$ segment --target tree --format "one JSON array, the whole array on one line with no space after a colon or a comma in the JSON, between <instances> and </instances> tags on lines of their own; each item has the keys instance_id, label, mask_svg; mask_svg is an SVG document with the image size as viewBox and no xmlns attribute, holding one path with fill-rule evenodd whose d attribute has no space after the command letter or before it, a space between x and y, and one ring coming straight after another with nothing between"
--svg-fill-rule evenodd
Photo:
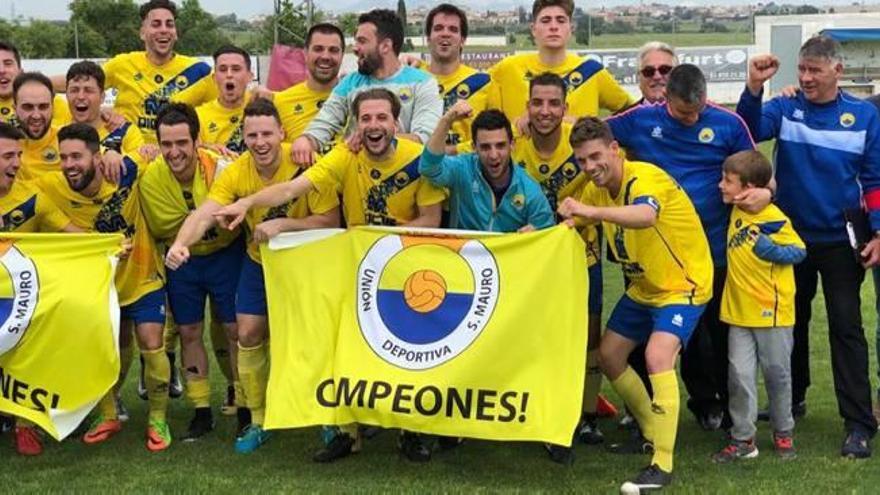
<instances>
[{"instance_id":1,"label":"tree","mask_svg":"<svg viewBox=\"0 0 880 495\"><path fill-rule=\"evenodd\" d=\"M408 25L407 18L407 11L406 7L405 0L398 0L397 5L397 13L400 18L404 27Z\"/></svg>"},{"instance_id":2,"label":"tree","mask_svg":"<svg viewBox=\"0 0 880 495\"><path fill-rule=\"evenodd\" d=\"M350 12L340 15L337 20L338 26L346 36L352 35L356 32L358 24L358 19L359 15L353 12Z\"/></svg>"},{"instance_id":3,"label":"tree","mask_svg":"<svg viewBox=\"0 0 880 495\"><path fill-rule=\"evenodd\" d=\"M83 54L83 32L90 44L87 48L91 50L100 50L101 46L93 36L94 32L99 34L104 40L102 53L98 52L90 53L89 56L109 56L132 51L143 50L143 44L139 37L140 21L138 6L133 0L73 0L68 7L72 11L71 22L77 22L77 28L81 36L80 41L80 53Z\"/></svg>"},{"instance_id":4,"label":"tree","mask_svg":"<svg viewBox=\"0 0 880 495\"><path fill-rule=\"evenodd\" d=\"M275 25L277 19L278 43L298 47L303 47L308 28L305 9L294 7L292 0L282 0L279 15L269 15L262 24L257 45L258 51L268 52L274 44L275 36ZM321 22L327 15L322 11L317 10L313 14L313 23Z\"/></svg>"},{"instance_id":5,"label":"tree","mask_svg":"<svg viewBox=\"0 0 880 495\"><path fill-rule=\"evenodd\" d=\"M810 5L800 5L795 9L794 14L817 14L821 12L817 7Z\"/></svg>"},{"instance_id":6,"label":"tree","mask_svg":"<svg viewBox=\"0 0 880 495\"><path fill-rule=\"evenodd\" d=\"M46 21L32 20L29 25L20 27L17 31L17 35L14 41L21 54L22 58L62 58L66 56L67 42L67 31L65 26Z\"/></svg>"},{"instance_id":7,"label":"tree","mask_svg":"<svg viewBox=\"0 0 880 495\"><path fill-rule=\"evenodd\" d=\"M110 56L107 46L107 42L103 35L91 26L87 24L74 21L69 24L67 30L67 39L66 56L72 58L101 58Z\"/></svg>"},{"instance_id":8,"label":"tree","mask_svg":"<svg viewBox=\"0 0 880 495\"><path fill-rule=\"evenodd\" d=\"M589 16L584 16L578 21L575 32L575 37L576 43L583 45L589 45L591 41L591 29Z\"/></svg>"},{"instance_id":9,"label":"tree","mask_svg":"<svg viewBox=\"0 0 880 495\"><path fill-rule=\"evenodd\" d=\"M656 33L673 33L673 23L670 21L661 21L654 24L651 30Z\"/></svg>"},{"instance_id":10,"label":"tree","mask_svg":"<svg viewBox=\"0 0 880 495\"><path fill-rule=\"evenodd\" d=\"M518 23L520 24L524 24L528 23L528 14L525 8L521 5L520 4L517 8Z\"/></svg>"},{"instance_id":11,"label":"tree","mask_svg":"<svg viewBox=\"0 0 880 495\"><path fill-rule=\"evenodd\" d=\"M191 55L209 55L220 46L230 43L229 38L218 29L217 23L213 16L201 8L198 0L184 0L178 12L177 22L178 38L176 45L177 51Z\"/></svg>"}]
</instances>

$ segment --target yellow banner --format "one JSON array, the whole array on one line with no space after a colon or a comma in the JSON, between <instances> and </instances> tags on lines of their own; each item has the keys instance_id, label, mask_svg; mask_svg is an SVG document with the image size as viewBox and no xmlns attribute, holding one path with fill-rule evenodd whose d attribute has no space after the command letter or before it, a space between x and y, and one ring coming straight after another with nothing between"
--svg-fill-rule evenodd
<instances>
[{"instance_id":1,"label":"yellow banner","mask_svg":"<svg viewBox=\"0 0 880 495\"><path fill-rule=\"evenodd\" d=\"M293 248L262 247L271 336L271 368L267 395L266 428L283 428L355 422L436 434L498 440L527 440L569 445L580 414L587 334L587 273L583 243L574 230L560 227L528 234L459 236L442 231L422 232L360 228Z\"/></svg>"},{"instance_id":2,"label":"yellow banner","mask_svg":"<svg viewBox=\"0 0 880 495\"><path fill-rule=\"evenodd\" d=\"M0 337L0 412L28 419L59 440L71 433L117 379L120 364L118 351L119 309L113 277L122 236L115 235L69 234L0 234Z\"/></svg>"}]
</instances>

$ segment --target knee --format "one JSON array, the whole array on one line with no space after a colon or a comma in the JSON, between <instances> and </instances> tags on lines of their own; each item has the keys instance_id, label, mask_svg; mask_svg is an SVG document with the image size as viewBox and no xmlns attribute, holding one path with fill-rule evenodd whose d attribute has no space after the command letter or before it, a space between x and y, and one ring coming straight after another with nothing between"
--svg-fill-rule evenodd
<instances>
[{"instance_id":1,"label":"knee","mask_svg":"<svg viewBox=\"0 0 880 495\"><path fill-rule=\"evenodd\" d=\"M625 357L620 356L607 346L601 346L600 344L598 351L598 364L603 374L611 379L618 377L625 369Z\"/></svg>"},{"instance_id":2,"label":"knee","mask_svg":"<svg viewBox=\"0 0 880 495\"><path fill-rule=\"evenodd\" d=\"M180 335L182 346L189 346L202 343L202 327L198 323L193 325L182 325L178 326L178 331Z\"/></svg>"},{"instance_id":3,"label":"knee","mask_svg":"<svg viewBox=\"0 0 880 495\"><path fill-rule=\"evenodd\" d=\"M664 372L673 369L676 357L674 355L670 356L669 353L662 349L652 348L650 345L646 350L645 354L646 368L650 374L654 374Z\"/></svg>"},{"instance_id":4,"label":"knee","mask_svg":"<svg viewBox=\"0 0 880 495\"><path fill-rule=\"evenodd\" d=\"M265 333L263 329L256 325L239 325L237 334L239 345L246 347L253 347L262 343Z\"/></svg>"}]
</instances>

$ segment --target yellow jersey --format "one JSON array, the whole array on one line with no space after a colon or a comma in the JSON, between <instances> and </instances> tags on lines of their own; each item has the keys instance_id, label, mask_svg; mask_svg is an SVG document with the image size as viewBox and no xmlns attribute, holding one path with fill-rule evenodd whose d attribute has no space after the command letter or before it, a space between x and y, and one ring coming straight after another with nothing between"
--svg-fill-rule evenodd
<instances>
[{"instance_id":1,"label":"yellow jersey","mask_svg":"<svg viewBox=\"0 0 880 495\"><path fill-rule=\"evenodd\" d=\"M309 88L306 80L283 91L276 93L273 99L275 105L279 112L285 133L285 142L292 142L302 134L308 125L318 113L324 103L330 96L332 90L324 91L315 91ZM318 151L320 155L328 152L336 140L331 140L326 148Z\"/></svg>"},{"instance_id":2,"label":"yellow jersey","mask_svg":"<svg viewBox=\"0 0 880 495\"><path fill-rule=\"evenodd\" d=\"M371 225L400 226L419 217L418 207L441 203L446 197L444 190L434 186L419 174L418 166L423 146L407 139L396 139L394 154L382 161L373 160L363 148L358 154L353 153L344 145L336 146L304 173L319 192L342 196L343 211L348 226Z\"/></svg>"},{"instance_id":3,"label":"yellow jersey","mask_svg":"<svg viewBox=\"0 0 880 495\"><path fill-rule=\"evenodd\" d=\"M156 115L161 106L170 101L179 101L196 107L217 97L217 89L211 76L212 70L208 64L196 58L177 54L168 62L160 67L150 62L144 51L119 54L104 63L103 67L106 77L106 88L116 88L117 94L113 109L141 130L144 139L147 143L156 144L155 125Z\"/></svg>"},{"instance_id":4,"label":"yellow jersey","mask_svg":"<svg viewBox=\"0 0 880 495\"><path fill-rule=\"evenodd\" d=\"M53 99L53 112L51 125L55 127L61 127L68 124L72 121L72 116L69 109L68 101L64 95L56 94ZM11 97L7 99L0 99L0 122L16 125L19 123L15 113L14 99Z\"/></svg>"},{"instance_id":5,"label":"yellow jersey","mask_svg":"<svg viewBox=\"0 0 880 495\"><path fill-rule=\"evenodd\" d=\"M200 124L199 139L204 144L219 145L224 146L231 151L240 154L246 151L243 136L243 119L246 102L235 108L226 108L216 99L200 106L196 110Z\"/></svg>"},{"instance_id":6,"label":"yellow jersey","mask_svg":"<svg viewBox=\"0 0 880 495\"><path fill-rule=\"evenodd\" d=\"M568 114L576 117L587 116L597 116L601 107L614 113L634 102L630 95L618 84L614 78L598 61L569 53L563 63L554 67L547 66L542 63L537 53L526 53L508 56L488 70L492 80L488 102L488 107L502 110L513 123L526 112L529 95L529 81L534 77L545 72L553 73L563 78L567 86L567 94Z\"/></svg>"},{"instance_id":7,"label":"yellow jersey","mask_svg":"<svg viewBox=\"0 0 880 495\"><path fill-rule=\"evenodd\" d=\"M19 179L25 181L33 181L37 180L47 173L60 171L60 153L58 141L58 128L50 127L46 133L42 138L35 140L28 138L20 141L22 148L21 167L19 173Z\"/></svg>"},{"instance_id":8,"label":"yellow jersey","mask_svg":"<svg viewBox=\"0 0 880 495\"><path fill-rule=\"evenodd\" d=\"M125 171L118 185L104 179L98 193L93 197L88 197L72 190L60 171L47 174L40 179L39 186L77 226L89 232L108 233L121 233L132 242L132 251L126 259L120 261L116 272L115 281L121 307L132 304L145 295L163 287L162 261L154 241L148 230L141 208L139 182L145 168L126 156L124 160Z\"/></svg>"},{"instance_id":9,"label":"yellow jersey","mask_svg":"<svg viewBox=\"0 0 880 495\"><path fill-rule=\"evenodd\" d=\"M97 130L103 151L111 150L125 156L140 157L140 148L146 144L141 131L129 122L125 123L113 131L108 130L104 125L97 126Z\"/></svg>"},{"instance_id":10,"label":"yellow jersey","mask_svg":"<svg viewBox=\"0 0 880 495\"><path fill-rule=\"evenodd\" d=\"M249 151L243 154L225 169L220 174L211 186L207 198L223 205L228 205L241 198L252 195L269 186L289 181L299 176L305 170L290 160L291 144L283 143L280 152L281 162L271 179L265 181L260 175ZM248 230L248 254L253 261L260 263L259 243L253 241L253 232L256 226L262 222L278 218L303 218L315 214L323 214L339 206L338 198L334 191L311 192L291 202L269 208L254 207L249 210L246 219Z\"/></svg>"},{"instance_id":11,"label":"yellow jersey","mask_svg":"<svg viewBox=\"0 0 880 495\"><path fill-rule=\"evenodd\" d=\"M50 198L32 184L16 180L7 194L0 198L0 214L2 218L3 224L0 228L3 232L59 232L72 222Z\"/></svg>"},{"instance_id":12,"label":"yellow jersey","mask_svg":"<svg viewBox=\"0 0 880 495\"><path fill-rule=\"evenodd\" d=\"M471 117L454 122L447 136L447 145L455 145L460 153L473 149L471 131L471 126L476 115L486 109L491 79L489 75L461 63L454 72L448 75L440 75L432 74L438 82L440 94L444 105L444 114L459 100L466 100L474 111ZM421 67L427 71L429 66L425 64Z\"/></svg>"},{"instance_id":13,"label":"yellow jersey","mask_svg":"<svg viewBox=\"0 0 880 495\"><path fill-rule=\"evenodd\" d=\"M737 207L733 208L728 229L727 244L728 271L721 302L720 318L724 322L742 327L758 328L794 325L795 317L794 299L795 295L794 269L792 265L775 263L761 259L753 252L756 234L765 234L776 244L797 246L803 249L804 243L793 228L789 219L777 206L771 204L756 214L749 214Z\"/></svg>"},{"instance_id":14,"label":"yellow jersey","mask_svg":"<svg viewBox=\"0 0 880 495\"><path fill-rule=\"evenodd\" d=\"M587 181L587 177L579 168L569 141L572 125L563 121L561 125L560 142L551 156L543 156L537 150L531 138L522 136L516 138L512 157L513 161L523 167L530 176L538 182L547 199L551 209L555 213L560 203L567 197L579 198ZM601 246L599 240L598 225L589 225L581 228L581 236L585 242L588 268L598 262L601 257Z\"/></svg>"},{"instance_id":15,"label":"yellow jersey","mask_svg":"<svg viewBox=\"0 0 880 495\"><path fill-rule=\"evenodd\" d=\"M626 294L636 302L654 307L676 304L706 304L712 295L713 264L707 239L695 209L685 192L669 175L653 164L624 160L621 190L616 197L612 197L609 191L590 182L585 186L581 199L582 203L603 207L618 207L643 204L653 207L658 213L654 227L631 230L609 222L603 222L603 229L613 253L621 264L625 274L632 281Z\"/></svg>"},{"instance_id":16,"label":"yellow jersey","mask_svg":"<svg viewBox=\"0 0 880 495\"><path fill-rule=\"evenodd\" d=\"M142 208L146 222L153 237L166 246L171 246L187 216L204 202L210 188L220 171L218 166L219 156L207 150L198 150L197 163L192 183L188 185L181 184L175 177L162 156L158 156L146 169L141 180L140 189ZM190 247L191 254L201 256L210 254L231 244L240 233L238 229L231 231L216 226L208 230L199 242Z\"/></svg>"}]
</instances>

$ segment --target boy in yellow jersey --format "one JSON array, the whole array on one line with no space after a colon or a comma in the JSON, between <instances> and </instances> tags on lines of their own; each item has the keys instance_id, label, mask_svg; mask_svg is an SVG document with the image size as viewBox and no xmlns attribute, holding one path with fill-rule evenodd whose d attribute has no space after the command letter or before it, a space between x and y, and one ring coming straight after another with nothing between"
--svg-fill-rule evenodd
<instances>
[{"instance_id":1,"label":"boy in yellow jersey","mask_svg":"<svg viewBox=\"0 0 880 495\"><path fill-rule=\"evenodd\" d=\"M433 186L419 174L418 168L423 146L410 140L395 138L401 103L389 89L372 88L357 94L352 105L352 112L357 118L357 132L363 143L362 149L356 154L346 146L337 146L303 174L291 180L268 187L215 212L221 223L233 228L254 214L252 208L259 210L287 203L313 191L334 196L341 194L346 223L350 226L377 225L424 227L438 227L441 219L441 204L445 196L443 191ZM325 429L324 438L326 445L312 457L317 462L330 462L347 455L357 448L357 424ZM418 434L406 433L401 437L401 449L408 458L415 461L426 461L430 459L431 451Z\"/></svg>"},{"instance_id":2,"label":"boy in yellow jersey","mask_svg":"<svg viewBox=\"0 0 880 495\"><path fill-rule=\"evenodd\" d=\"M237 333L235 309L235 293L245 248L238 232L212 228L192 248L192 261L177 270L168 271L166 289L171 312L181 338L182 366L186 382L186 394L195 407L195 413L183 441L195 441L214 429L214 423L210 405L210 385L208 379L208 359L202 337L206 298L211 297L212 321L221 327L222 349L229 349L236 343ZM144 215L152 235L166 246L170 245L187 216L205 201L210 187L219 173L218 164L219 156L209 151L198 149L199 120L194 109L186 104L171 103L159 111L157 135L162 156L149 166L142 179L140 190ZM226 367L231 368L235 358L226 351L222 357L227 360ZM230 383L236 378L231 372Z\"/></svg>"},{"instance_id":3,"label":"boy in yellow jersey","mask_svg":"<svg viewBox=\"0 0 880 495\"><path fill-rule=\"evenodd\" d=\"M551 73L542 73L529 81L529 93L527 112L531 132L521 136L515 141L513 160L523 166L529 175L538 181L553 211L567 197L579 198L587 180L586 176L579 168L569 141L572 125L564 121L566 109L566 85L560 77ZM587 247L586 252L590 286L588 307L589 317L589 334L581 420L575 433L576 438L587 444L600 444L604 439L597 422L597 403L601 380L601 373L598 366L598 349L601 333L602 287L601 254L601 245L597 225L584 226L581 233ZM553 445L549 450L551 458L559 462L568 462L571 453L570 449Z\"/></svg>"},{"instance_id":4,"label":"boy in yellow jersey","mask_svg":"<svg viewBox=\"0 0 880 495\"><path fill-rule=\"evenodd\" d=\"M149 417L146 435L146 447L153 452L164 450L170 446L172 439L166 416L168 392L169 363L163 349L163 328L165 320L165 294L160 269L160 258L141 211L139 187L144 168L126 157L124 174L116 185L104 178L98 166L100 141L97 131L88 124L76 123L62 128L59 132L61 171L46 174L39 182L40 186L72 220L76 226L87 231L105 233L122 233L131 242L132 250L129 256L118 264L115 282L119 295L122 325L119 334L121 353L129 349L133 326L144 361L149 401ZM110 390L99 404L99 413L83 440L88 444L103 442L122 429L117 413L114 391Z\"/></svg>"},{"instance_id":5,"label":"boy in yellow jersey","mask_svg":"<svg viewBox=\"0 0 880 495\"><path fill-rule=\"evenodd\" d=\"M20 166L20 159L22 154L20 141L24 140L24 135L16 128L6 122L0 122L0 229L4 232L75 232L80 230L73 226L70 221L46 195L32 185L15 179ZM16 450L20 455L33 456L42 454L42 443L37 429L31 422L18 418L15 422L15 441Z\"/></svg>"},{"instance_id":6,"label":"boy in yellow jersey","mask_svg":"<svg viewBox=\"0 0 880 495\"><path fill-rule=\"evenodd\" d=\"M17 47L7 41L0 41L0 122L17 125L13 95L13 81L21 72L21 59ZM53 99L53 113L52 120L56 125L69 122L71 117L66 100L62 95L55 95Z\"/></svg>"},{"instance_id":7,"label":"boy in yellow jersey","mask_svg":"<svg viewBox=\"0 0 880 495\"><path fill-rule=\"evenodd\" d=\"M757 411L757 369L759 365L766 385L775 452L784 459L796 457L792 436L795 423L791 411L792 384L790 368L795 314L795 286L793 265L803 260L807 253L803 242L794 230L788 217L775 205L770 204L757 213L748 213L735 204L734 198L749 188L765 188L771 180L773 171L771 164L759 151L740 151L728 157L723 163L723 178L719 184L724 204L734 204L727 235L728 272L721 301L721 320L730 325L728 344L730 411L732 422L728 444L711 458L718 464L759 455L755 440Z\"/></svg>"},{"instance_id":8,"label":"boy in yellow jersey","mask_svg":"<svg viewBox=\"0 0 880 495\"><path fill-rule=\"evenodd\" d=\"M283 231L339 226L338 199L334 191L322 191L297 201L290 201L273 208L257 208L247 216L249 239L246 256L243 261L235 298L235 307L238 330L238 370L244 404L250 409L252 422L240 431L236 439L235 448L238 453L249 453L260 447L269 437L262 427L265 409L265 396L268 377L268 360L266 342L268 327L265 287L258 245ZM291 161L289 144L282 144L283 132L277 110L269 100L257 98L244 109L244 137L248 150L225 169L212 185L206 198L181 226L173 243L167 250L166 265L172 270L178 270L194 258L189 248L204 238L205 234L218 225L214 215L223 207L275 184L285 183L303 172L301 167Z\"/></svg>"},{"instance_id":9,"label":"boy in yellow jersey","mask_svg":"<svg viewBox=\"0 0 880 495\"><path fill-rule=\"evenodd\" d=\"M470 128L474 118L487 107L490 79L489 75L463 64L460 59L468 33L467 15L459 8L446 2L431 9L426 18L425 31L431 55L430 63L426 68L437 80L444 105L444 114L449 111L456 102L462 100L467 101L473 111L470 117L455 121L447 137L447 154L453 154L470 148L472 139Z\"/></svg>"},{"instance_id":10,"label":"boy in yellow jersey","mask_svg":"<svg viewBox=\"0 0 880 495\"><path fill-rule=\"evenodd\" d=\"M202 145L214 148L226 155L236 157L246 150L243 138L243 115L247 100L247 85L253 80L250 55L244 50L234 45L226 45L217 49L213 54L214 66L214 81L219 95L215 100L201 105L196 108L200 124L199 138Z\"/></svg>"},{"instance_id":11,"label":"boy in yellow jersey","mask_svg":"<svg viewBox=\"0 0 880 495\"><path fill-rule=\"evenodd\" d=\"M642 490L658 489L672 482L673 454L679 414L679 389L675 369L676 357L691 335L712 293L713 267L708 242L695 209L687 195L670 176L650 163L624 160L607 124L594 117L584 117L573 126L570 139L578 164L592 181L584 188L581 201L566 197L558 210L562 216L592 223L601 222L613 251L631 282L610 316L600 344L600 367L636 418L647 441L634 446L633 452L654 451L651 464L631 480L621 485L621 493L638 493ZM628 355L642 342L647 340L646 361L654 393L652 402L639 376L627 365Z\"/></svg>"},{"instance_id":12,"label":"boy in yellow jersey","mask_svg":"<svg viewBox=\"0 0 880 495\"><path fill-rule=\"evenodd\" d=\"M571 0L536 0L533 4L531 30L538 52L509 56L488 70L493 80L488 103L489 107L501 109L511 121L517 123L516 128L527 132L527 117L524 113L528 96L528 80L538 74L549 72L555 73L567 82L569 115L576 117L598 115L600 107L615 112L634 102L629 94L623 90L610 73L597 61L567 52L566 47L572 33L571 17L575 3Z\"/></svg>"},{"instance_id":13,"label":"boy in yellow jersey","mask_svg":"<svg viewBox=\"0 0 880 495\"><path fill-rule=\"evenodd\" d=\"M19 127L25 135L25 139L22 143L22 164L20 180L34 181L47 173L60 170L60 161L58 149L57 129L52 126L53 104L53 92L51 82L45 75L35 72L25 72L18 75L13 82L13 92L16 108L16 117Z\"/></svg>"},{"instance_id":14,"label":"boy in yellow jersey","mask_svg":"<svg viewBox=\"0 0 880 495\"><path fill-rule=\"evenodd\" d=\"M309 28L305 41L305 58L307 73L306 80L274 95L274 102L280 114L285 133L285 142L292 142L300 136L312 120L316 116L336 85L345 49L344 35L337 26L327 23L318 23ZM320 154L328 152L336 140L332 139L319 150Z\"/></svg>"}]
</instances>

